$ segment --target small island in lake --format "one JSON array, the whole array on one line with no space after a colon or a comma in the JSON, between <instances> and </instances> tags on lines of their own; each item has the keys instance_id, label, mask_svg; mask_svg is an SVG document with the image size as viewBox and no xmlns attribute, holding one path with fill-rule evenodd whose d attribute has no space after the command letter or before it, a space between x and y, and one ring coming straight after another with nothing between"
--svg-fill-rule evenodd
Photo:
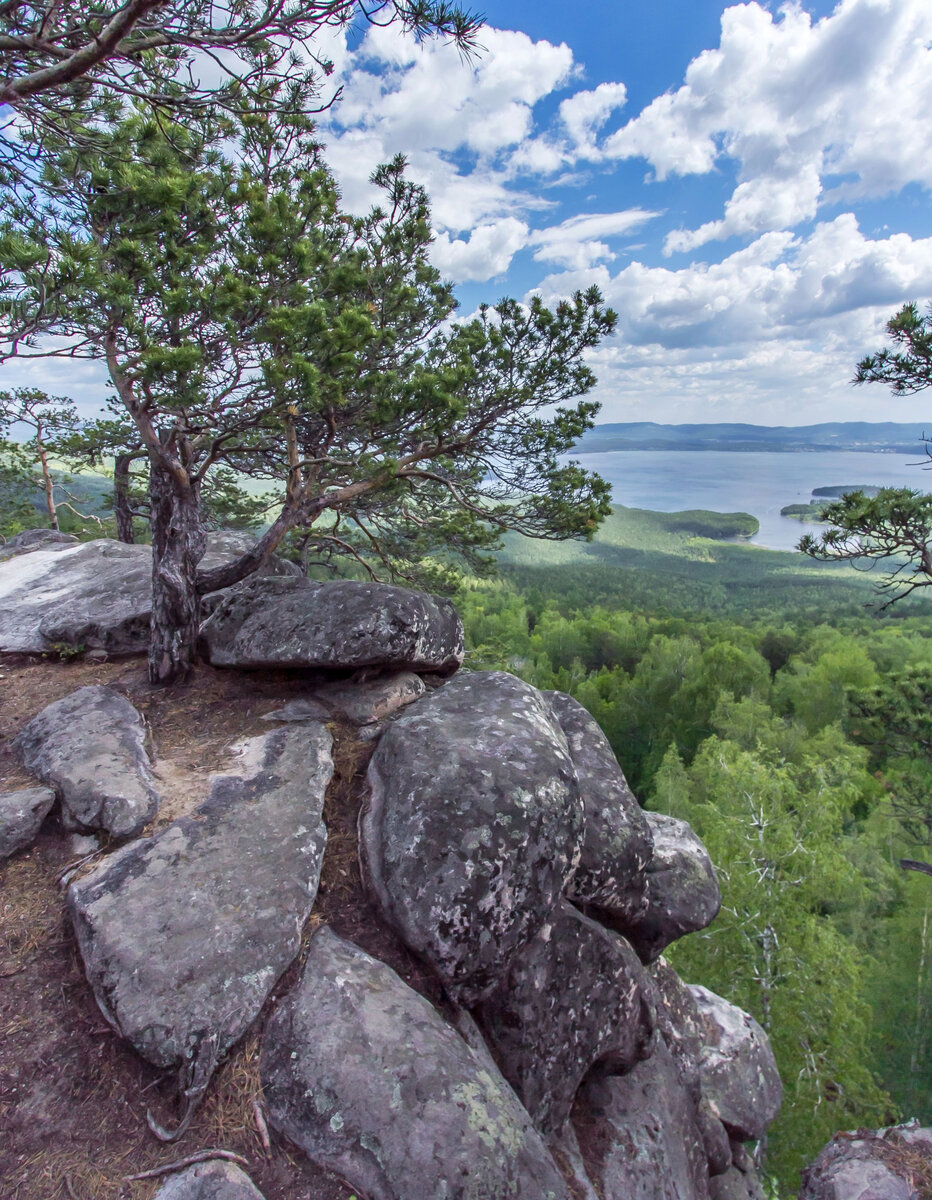
<instances>
[{"instance_id":1,"label":"small island in lake","mask_svg":"<svg viewBox=\"0 0 932 1200\"><path fill-rule=\"evenodd\" d=\"M780 509L780 515L803 522L818 523L822 522L825 505L834 499L838 499L851 492L861 492L867 496L876 496L881 489L878 485L833 485L814 488L811 494L813 498L808 503L793 503Z\"/></svg>"}]
</instances>

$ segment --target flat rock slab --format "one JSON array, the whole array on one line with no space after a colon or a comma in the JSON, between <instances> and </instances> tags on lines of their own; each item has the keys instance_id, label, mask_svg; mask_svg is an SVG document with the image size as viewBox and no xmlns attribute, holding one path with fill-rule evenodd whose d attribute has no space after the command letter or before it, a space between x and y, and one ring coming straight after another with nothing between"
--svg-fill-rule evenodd
<instances>
[{"instance_id":1,"label":"flat rock slab","mask_svg":"<svg viewBox=\"0 0 932 1200\"><path fill-rule=\"evenodd\" d=\"M50 811L56 799L55 793L51 788L37 787L0 794L0 860L32 845L46 816Z\"/></svg>"},{"instance_id":2,"label":"flat rock slab","mask_svg":"<svg viewBox=\"0 0 932 1200\"><path fill-rule=\"evenodd\" d=\"M424 682L419 676L409 672L398 672L382 678L355 682L351 680L318 685L307 697L299 698L264 716L262 720L291 721L341 719L359 726L374 724L420 698L427 691Z\"/></svg>"},{"instance_id":3,"label":"flat rock slab","mask_svg":"<svg viewBox=\"0 0 932 1200\"><path fill-rule=\"evenodd\" d=\"M388 967L323 928L313 935L301 981L276 1007L264 1035L261 1057L262 1083L270 1122L319 1164L337 1173L369 1200L568 1200L565 1184L541 1138L507 1084L422 997L413 991Z\"/></svg>"},{"instance_id":4,"label":"flat rock slab","mask_svg":"<svg viewBox=\"0 0 932 1200\"><path fill-rule=\"evenodd\" d=\"M168 1178L155 1195L155 1200L263 1200L262 1195L245 1173L234 1163L221 1160L211 1160L192 1166Z\"/></svg>"},{"instance_id":5,"label":"flat rock slab","mask_svg":"<svg viewBox=\"0 0 932 1200\"><path fill-rule=\"evenodd\" d=\"M90 983L105 1018L148 1059L161 1067L211 1065L245 1032L276 982L298 952L302 929L314 904L326 837L321 818L325 790L332 774L331 738L321 725L278 729L243 743L241 774L215 777L208 798L193 817L178 819L157 835L125 846L69 888L68 905Z\"/></svg>"},{"instance_id":6,"label":"flat rock slab","mask_svg":"<svg viewBox=\"0 0 932 1200\"><path fill-rule=\"evenodd\" d=\"M462 674L414 704L387 728L371 761L368 774L371 796L360 821L362 862L388 922L411 949L428 960L457 998L470 1005L492 990L507 971L513 957L545 924L578 860L584 816L575 774L564 736L539 691L502 671Z\"/></svg>"},{"instance_id":7,"label":"flat rock slab","mask_svg":"<svg viewBox=\"0 0 932 1200\"><path fill-rule=\"evenodd\" d=\"M700 1078L702 1093L711 1110L729 1131L742 1140L759 1139L779 1111L782 1098L782 1085L767 1034L749 1014L703 987L692 985L689 990L696 1002L699 1017L701 1047L699 1055Z\"/></svg>"},{"instance_id":8,"label":"flat rock slab","mask_svg":"<svg viewBox=\"0 0 932 1200\"><path fill-rule=\"evenodd\" d=\"M152 553L149 545L131 545L108 539L101 539L70 547L43 548L0 563L0 651L40 653L62 647L104 650L112 654L144 653L148 647L151 606ZM237 559L255 540L247 534L209 533L202 568L209 569ZM280 568L272 563L269 572Z\"/></svg>"},{"instance_id":9,"label":"flat rock slab","mask_svg":"<svg viewBox=\"0 0 932 1200\"><path fill-rule=\"evenodd\" d=\"M709 1179L701 1133L696 1122L694 1103L680 1081L678 1069L665 1043L661 1039L651 1057L623 1076L592 1077L581 1087L573 1119L589 1175L603 1200L709 1200Z\"/></svg>"},{"instance_id":10,"label":"flat rock slab","mask_svg":"<svg viewBox=\"0 0 932 1200\"><path fill-rule=\"evenodd\" d=\"M583 916L565 900L556 907L539 933L516 953L503 983L479 1006L480 1019L498 1063L539 1129L547 1135L558 1134L566 1124L578 1086L593 1065L598 1063L604 1071L623 1073L650 1054L655 1024L652 984L636 955L624 939Z\"/></svg>"},{"instance_id":11,"label":"flat rock slab","mask_svg":"<svg viewBox=\"0 0 932 1200\"><path fill-rule=\"evenodd\" d=\"M712 863L704 846L687 822L657 812L647 812L646 817L653 837L653 853L647 872L649 888L649 906L645 913L623 930L645 962L654 962L669 944L686 934L706 928L718 913L721 903L721 893Z\"/></svg>"},{"instance_id":12,"label":"flat rock slab","mask_svg":"<svg viewBox=\"0 0 932 1200\"><path fill-rule=\"evenodd\" d=\"M639 919L648 908L648 879L646 871L653 855L653 838L645 815L630 789L608 741L594 719L578 701L561 692L544 692L565 735L576 770L585 810L585 834L579 865L569 885L567 894L571 899L595 906L627 922Z\"/></svg>"},{"instance_id":13,"label":"flat rock slab","mask_svg":"<svg viewBox=\"0 0 932 1200\"><path fill-rule=\"evenodd\" d=\"M21 730L14 742L28 770L54 789L61 801L64 825L69 829L102 830L117 838L137 835L158 812L159 798L152 781L149 759L145 747L145 725L139 713L126 698L106 686L86 686L47 706Z\"/></svg>"},{"instance_id":14,"label":"flat rock slab","mask_svg":"<svg viewBox=\"0 0 932 1200\"><path fill-rule=\"evenodd\" d=\"M348 669L370 667L453 673L464 660L463 627L450 600L390 585L354 581L318 582L301 577L251 580L230 589L201 628L202 650L213 666L243 668L305 668Z\"/></svg>"}]
</instances>

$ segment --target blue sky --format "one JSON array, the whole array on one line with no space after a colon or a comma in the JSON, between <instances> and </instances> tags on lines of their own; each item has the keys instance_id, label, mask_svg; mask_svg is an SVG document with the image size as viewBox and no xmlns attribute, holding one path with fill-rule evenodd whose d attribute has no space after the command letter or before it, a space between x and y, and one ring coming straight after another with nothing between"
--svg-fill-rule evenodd
<instances>
[{"instance_id":1,"label":"blue sky","mask_svg":"<svg viewBox=\"0 0 932 1200\"><path fill-rule=\"evenodd\" d=\"M593 354L603 420L720 421L795 424L826 420L922 420L931 414L928 396L896 401L881 388L848 385L856 359L884 342L883 323L903 301L932 299L932 4L927 0L813 0L787 5L696 0L489 0L479 54L465 63L453 47L403 38L394 28L370 30L362 40L334 36L327 45L344 98L326 117L321 134L348 208L361 209L373 199L367 176L376 164L401 150L431 194L437 232L434 261L456 283L464 316L481 301L538 292L549 301L595 282L620 314L618 333ZM14 373L89 403L101 386L93 365L38 363L4 370L4 387L19 381Z\"/></svg>"}]
</instances>

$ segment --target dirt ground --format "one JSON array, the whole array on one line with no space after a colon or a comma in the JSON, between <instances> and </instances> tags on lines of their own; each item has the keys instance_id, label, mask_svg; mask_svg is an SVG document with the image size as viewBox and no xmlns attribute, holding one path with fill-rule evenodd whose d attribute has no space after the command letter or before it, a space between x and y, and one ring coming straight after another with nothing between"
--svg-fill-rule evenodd
<instances>
[{"instance_id":1,"label":"dirt ground","mask_svg":"<svg viewBox=\"0 0 932 1200\"><path fill-rule=\"evenodd\" d=\"M301 1151L272 1132L265 1147L258 1065L260 1037L270 1003L221 1067L194 1122L180 1142L163 1145L147 1130L147 1108L163 1126L177 1121L175 1082L139 1057L106 1023L86 982L73 934L64 914L62 875L80 856L53 811L34 848L0 864L0 1196L5 1200L150 1200L165 1177L127 1182L126 1176L159 1167L202 1150L221 1148L243 1156L246 1170L267 1200L350 1200L354 1193L342 1181L312 1165ZM0 792L31 785L10 744L17 731L47 704L87 684L106 684L125 694L146 718L163 807L148 833L201 802L212 772L235 769L230 744L271 728L260 716L312 688L315 676L280 673L246 674L200 666L186 685L159 691L148 684L144 661L136 658L99 663L46 661L24 656L0 656ZM356 848L356 816L365 791L364 774L374 744L360 741L351 728L332 725L336 771L324 805L328 840L318 898L305 937L323 922L395 968L414 987L443 1009L439 986L394 938L367 902L360 879ZM287 990L300 968L300 957L279 983L275 995Z\"/></svg>"}]
</instances>

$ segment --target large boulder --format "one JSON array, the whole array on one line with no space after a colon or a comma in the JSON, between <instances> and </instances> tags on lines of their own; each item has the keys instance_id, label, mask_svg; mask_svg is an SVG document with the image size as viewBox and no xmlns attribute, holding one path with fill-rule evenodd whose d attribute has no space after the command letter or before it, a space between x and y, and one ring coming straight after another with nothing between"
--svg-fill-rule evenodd
<instances>
[{"instance_id":1,"label":"large boulder","mask_svg":"<svg viewBox=\"0 0 932 1200\"><path fill-rule=\"evenodd\" d=\"M101 649L113 654L143 653L148 647L151 609L152 554L150 545L132 545L103 538L74 546L45 547L0 563L0 651L38 653L64 648ZM237 559L256 540L247 534L220 532L208 534L206 551L200 566L210 570ZM295 566L275 559L262 569L264 574L295 571Z\"/></svg>"},{"instance_id":2,"label":"large boulder","mask_svg":"<svg viewBox=\"0 0 932 1200\"><path fill-rule=\"evenodd\" d=\"M594 719L578 701L561 692L544 692L566 737L577 775L585 810L585 835L578 867L570 882L567 893L571 899L601 909L626 922L635 921L645 913L648 905L648 879L646 871L653 854L653 840L648 822L626 781L609 743Z\"/></svg>"},{"instance_id":3,"label":"large boulder","mask_svg":"<svg viewBox=\"0 0 932 1200\"><path fill-rule=\"evenodd\" d=\"M698 1009L700 1046L699 1063L702 1094L712 1111L729 1131L743 1140L759 1139L779 1111L782 1097L782 1085L767 1034L749 1014L703 987L694 985L689 988Z\"/></svg>"},{"instance_id":4,"label":"large boulder","mask_svg":"<svg viewBox=\"0 0 932 1200\"><path fill-rule=\"evenodd\" d=\"M269 1121L319 1164L334 1171L371 1200L568 1200L566 1188L550 1154L508 1085L423 998L409 988L391 969L323 928L313 935L300 983L277 1005L264 1034L261 1058L262 1081Z\"/></svg>"},{"instance_id":5,"label":"large boulder","mask_svg":"<svg viewBox=\"0 0 932 1200\"><path fill-rule=\"evenodd\" d=\"M173 1175L159 1188L153 1200L263 1200L262 1195L243 1171L232 1162L216 1159L195 1164Z\"/></svg>"},{"instance_id":6,"label":"large boulder","mask_svg":"<svg viewBox=\"0 0 932 1200\"><path fill-rule=\"evenodd\" d=\"M681 1080L677 1066L662 1038L648 1060L639 1063L625 1076L591 1076L580 1090L574 1112L574 1122L589 1176L603 1200L709 1200L709 1178L702 1135L696 1121L695 1106Z\"/></svg>"},{"instance_id":7,"label":"large boulder","mask_svg":"<svg viewBox=\"0 0 932 1200\"><path fill-rule=\"evenodd\" d=\"M103 685L86 686L47 706L21 730L15 741L27 769L55 790L61 800L64 825L70 829L103 830L114 837L136 836L156 814L160 800L152 782L149 759L145 747L145 725L139 713L125 697Z\"/></svg>"},{"instance_id":8,"label":"large boulder","mask_svg":"<svg viewBox=\"0 0 932 1200\"><path fill-rule=\"evenodd\" d=\"M55 792L50 788L36 787L0 794L0 860L32 845L44 820L55 802Z\"/></svg>"},{"instance_id":9,"label":"large boulder","mask_svg":"<svg viewBox=\"0 0 932 1200\"><path fill-rule=\"evenodd\" d=\"M874 1131L860 1130L856 1133L838 1133L803 1174L797 1200L922 1200L932 1192L932 1129L912 1124Z\"/></svg>"},{"instance_id":10,"label":"large boulder","mask_svg":"<svg viewBox=\"0 0 932 1200\"><path fill-rule=\"evenodd\" d=\"M539 1129L548 1135L558 1133L567 1121L577 1088L594 1063L609 1072L625 1072L650 1053L655 1023L651 982L633 950L624 939L583 916L566 901L558 905L536 936L517 952L502 983L480 1006L480 1018L498 1063Z\"/></svg>"},{"instance_id":11,"label":"large boulder","mask_svg":"<svg viewBox=\"0 0 932 1200\"><path fill-rule=\"evenodd\" d=\"M514 956L545 924L578 860L584 816L575 773L564 736L540 692L511 675L493 672L461 675L408 708L385 732L368 768L371 796L360 818L361 849L365 871L388 922L412 950L426 958L462 1003L475 1004L503 978Z\"/></svg>"},{"instance_id":12,"label":"large boulder","mask_svg":"<svg viewBox=\"0 0 932 1200\"><path fill-rule=\"evenodd\" d=\"M326 836L321 817L325 790L332 774L331 739L324 727L306 725L276 730L243 743L241 773L214 778L208 798L193 817L180 818L153 837L137 841L109 856L97 869L71 885L67 901L90 984L105 1018L147 1058L160 1067L180 1067L183 1078L207 1080L221 1055L242 1035L299 949L301 932L315 901Z\"/></svg>"},{"instance_id":13,"label":"large boulder","mask_svg":"<svg viewBox=\"0 0 932 1200\"><path fill-rule=\"evenodd\" d=\"M649 906L642 915L623 929L645 963L653 962L670 943L688 933L703 929L713 921L721 906L721 894L716 875L707 851L687 822L660 813L650 812L646 814L653 840L653 854L647 870L649 889Z\"/></svg>"},{"instance_id":14,"label":"large boulder","mask_svg":"<svg viewBox=\"0 0 932 1200\"><path fill-rule=\"evenodd\" d=\"M321 668L325 669L386 668L452 673L461 664L464 652L462 624L450 600L395 586L347 580L323 583L301 577L252 580L229 590L200 629L203 651L213 666L243 668Z\"/></svg>"},{"instance_id":15,"label":"large boulder","mask_svg":"<svg viewBox=\"0 0 932 1200\"><path fill-rule=\"evenodd\" d=\"M77 545L80 541L76 536L48 528L38 528L23 531L7 539L0 547L0 562L25 554L29 554L41 549L54 551Z\"/></svg>"}]
</instances>

